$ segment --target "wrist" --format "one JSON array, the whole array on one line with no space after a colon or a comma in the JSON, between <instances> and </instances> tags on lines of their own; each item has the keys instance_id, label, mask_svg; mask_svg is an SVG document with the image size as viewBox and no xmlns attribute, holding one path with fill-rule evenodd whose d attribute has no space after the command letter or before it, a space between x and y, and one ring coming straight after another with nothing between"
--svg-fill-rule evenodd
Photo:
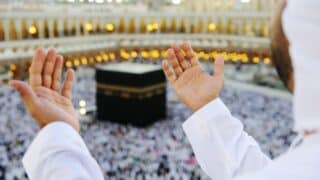
<instances>
[{"instance_id":1,"label":"wrist","mask_svg":"<svg viewBox=\"0 0 320 180\"><path fill-rule=\"evenodd\" d=\"M45 122L41 122L37 121L39 126L40 126L40 129L42 129L49 125L56 123L62 123L67 124L67 125L72 127L75 131L79 133L80 131L80 124L77 122L80 122L76 119L74 120L54 120Z\"/></svg>"},{"instance_id":2,"label":"wrist","mask_svg":"<svg viewBox=\"0 0 320 180\"><path fill-rule=\"evenodd\" d=\"M215 96L210 98L209 98L198 104L196 104L192 106L191 107L192 111L195 112L199 111L201 109L211 102L217 99L218 97L219 99L219 96Z\"/></svg>"}]
</instances>

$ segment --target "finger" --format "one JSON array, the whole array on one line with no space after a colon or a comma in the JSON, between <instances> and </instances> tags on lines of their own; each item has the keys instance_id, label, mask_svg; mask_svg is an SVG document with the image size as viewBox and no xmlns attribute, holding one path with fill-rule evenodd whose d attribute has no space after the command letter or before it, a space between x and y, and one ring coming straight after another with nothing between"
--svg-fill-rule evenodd
<instances>
[{"instance_id":1,"label":"finger","mask_svg":"<svg viewBox=\"0 0 320 180\"><path fill-rule=\"evenodd\" d=\"M187 61L186 60L184 56L183 52L175 43L174 45L173 43L172 48L174 51L178 60L178 61L180 64L183 70L186 70L191 67L190 63Z\"/></svg>"},{"instance_id":2,"label":"finger","mask_svg":"<svg viewBox=\"0 0 320 180\"><path fill-rule=\"evenodd\" d=\"M178 78L183 72L183 71L181 67L179 62L178 61L173 49L170 48L167 52L168 56L168 60L169 59L172 66L175 72L175 73L177 76Z\"/></svg>"},{"instance_id":3,"label":"finger","mask_svg":"<svg viewBox=\"0 0 320 180\"><path fill-rule=\"evenodd\" d=\"M186 55L186 59L189 60L192 66L197 66L201 65L199 63L199 61L196 54L193 50L190 44L191 43L185 42L181 45L182 50L184 51Z\"/></svg>"},{"instance_id":4,"label":"finger","mask_svg":"<svg viewBox=\"0 0 320 180\"><path fill-rule=\"evenodd\" d=\"M52 78L54 70L54 68L56 61L56 53L55 49L50 49L48 52L46 60L44 64L44 69L42 74L42 78L43 82L42 83L44 87L51 88L52 84Z\"/></svg>"},{"instance_id":5,"label":"finger","mask_svg":"<svg viewBox=\"0 0 320 180\"><path fill-rule=\"evenodd\" d=\"M40 49L37 49L34 56L29 70L30 80L30 84L32 88L34 88L38 86L41 86L42 82L42 73L44 62L45 62L46 54L45 50L42 48L38 48Z\"/></svg>"},{"instance_id":6,"label":"finger","mask_svg":"<svg viewBox=\"0 0 320 180\"><path fill-rule=\"evenodd\" d=\"M29 110L33 108L36 101L37 97L32 89L27 83L20 81L14 80L12 80L9 82L10 86L11 86L19 92L24 102L28 108Z\"/></svg>"},{"instance_id":7,"label":"finger","mask_svg":"<svg viewBox=\"0 0 320 180\"><path fill-rule=\"evenodd\" d=\"M171 66L169 65L168 60L164 60L162 63L163 70L166 76L170 83L174 83L175 82L177 78L175 73Z\"/></svg>"},{"instance_id":8,"label":"finger","mask_svg":"<svg viewBox=\"0 0 320 180\"><path fill-rule=\"evenodd\" d=\"M224 75L224 58L223 56L219 56L219 58L218 56L214 63L214 77L218 77L218 78L222 77L223 79Z\"/></svg>"},{"instance_id":9,"label":"finger","mask_svg":"<svg viewBox=\"0 0 320 180\"><path fill-rule=\"evenodd\" d=\"M53 75L52 89L58 92L60 89L60 84L61 76L63 65L63 57L60 55L59 54L56 58L56 59Z\"/></svg>"},{"instance_id":10,"label":"finger","mask_svg":"<svg viewBox=\"0 0 320 180\"><path fill-rule=\"evenodd\" d=\"M69 99L72 99L72 90L74 78L75 75L73 70L72 69L68 69L68 71L67 71L64 83L62 90L62 92L61 92L63 96Z\"/></svg>"},{"instance_id":11,"label":"finger","mask_svg":"<svg viewBox=\"0 0 320 180\"><path fill-rule=\"evenodd\" d=\"M175 43L174 45L173 43L172 48L174 51L178 60L179 63L180 61L180 63L184 61L185 59L183 53L180 48L181 47L178 47Z\"/></svg>"}]
</instances>

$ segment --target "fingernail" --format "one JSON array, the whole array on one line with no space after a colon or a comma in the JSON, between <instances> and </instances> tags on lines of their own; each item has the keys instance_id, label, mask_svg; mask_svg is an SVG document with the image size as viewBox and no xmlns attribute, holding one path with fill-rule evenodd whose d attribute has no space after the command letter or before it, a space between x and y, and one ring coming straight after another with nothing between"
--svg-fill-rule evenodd
<instances>
[{"instance_id":1,"label":"fingernail","mask_svg":"<svg viewBox=\"0 0 320 180\"><path fill-rule=\"evenodd\" d=\"M40 47L36 50L39 52L44 52L44 48Z\"/></svg>"},{"instance_id":2,"label":"fingernail","mask_svg":"<svg viewBox=\"0 0 320 180\"><path fill-rule=\"evenodd\" d=\"M173 47L174 51L179 51L179 49L176 45L174 46Z\"/></svg>"},{"instance_id":3,"label":"fingernail","mask_svg":"<svg viewBox=\"0 0 320 180\"><path fill-rule=\"evenodd\" d=\"M15 86L14 81L10 80L8 83L9 86L15 89L16 89L16 84Z\"/></svg>"}]
</instances>

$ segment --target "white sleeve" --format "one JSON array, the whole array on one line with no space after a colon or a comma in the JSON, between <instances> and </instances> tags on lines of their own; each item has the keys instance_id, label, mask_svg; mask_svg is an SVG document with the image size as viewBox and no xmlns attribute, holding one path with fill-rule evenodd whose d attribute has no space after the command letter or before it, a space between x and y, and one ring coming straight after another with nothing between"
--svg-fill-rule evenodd
<instances>
[{"instance_id":1,"label":"white sleeve","mask_svg":"<svg viewBox=\"0 0 320 180\"><path fill-rule=\"evenodd\" d=\"M102 180L103 176L100 168L95 160L91 155L80 135L69 125L63 122L56 122L49 124L42 129L32 143L23 158L23 164L30 180L79 180L77 179L86 180Z\"/></svg>"},{"instance_id":2,"label":"white sleeve","mask_svg":"<svg viewBox=\"0 0 320 180\"><path fill-rule=\"evenodd\" d=\"M245 132L244 133L242 123L237 119L232 116L230 112L221 100L219 98L214 100L194 114L183 124L183 128L190 142L198 162L203 170L214 180L229 180L239 175L256 171L266 166L271 160L261 151L259 146L256 141Z\"/></svg>"}]
</instances>

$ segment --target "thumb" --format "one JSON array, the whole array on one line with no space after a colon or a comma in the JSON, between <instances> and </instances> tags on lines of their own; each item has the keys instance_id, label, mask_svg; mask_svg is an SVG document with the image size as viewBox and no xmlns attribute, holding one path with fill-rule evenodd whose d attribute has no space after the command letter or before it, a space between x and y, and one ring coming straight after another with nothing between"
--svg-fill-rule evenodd
<instances>
[{"instance_id":1,"label":"thumb","mask_svg":"<svg viewBox=\"0 0 320 180\"><path fill-rule=\"evenodd\" d=\"M34 92L28 84L22 81L15 80L11 80L9 83L10 87L11 86L19 92L24 102L27 106L28 108L32 107L36 99L36 96Z\"/></svg>"},{"instance_id":2,"label":"thumb","mask_svg":"<svg viewBox=\"0 0 320 180\"><path fill-rule=\"evenodd\" d=\"M215 59L214 66L214 74L213 76L217 78L222 78L223 80L224 76L224 58L223 56L219 56Z\"/></svg>"}]
</instances>

